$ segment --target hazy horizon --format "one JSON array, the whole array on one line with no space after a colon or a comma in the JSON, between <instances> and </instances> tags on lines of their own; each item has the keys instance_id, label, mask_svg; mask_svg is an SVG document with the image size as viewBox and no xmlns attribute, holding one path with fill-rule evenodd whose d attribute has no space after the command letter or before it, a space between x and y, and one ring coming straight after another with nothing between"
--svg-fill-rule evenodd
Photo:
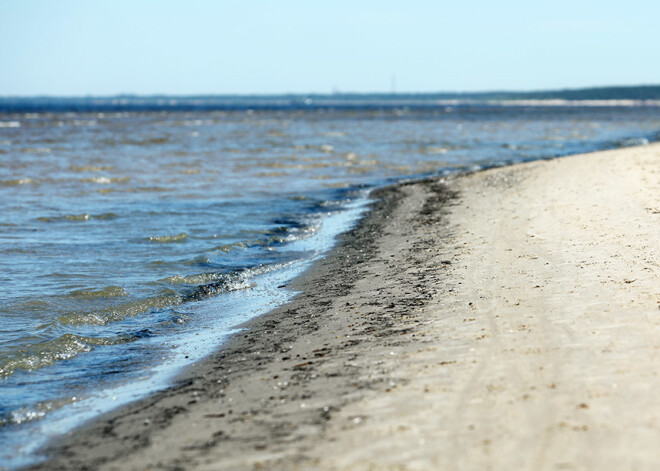
<instances>
[{"instance_id":1,"label":"hazy horizon","mask_svg":"<svg viewBox=\"0 0 660 471\"><path fill-rule=\"evenodd\" d=\"M327 97L338 96L389 96L393 97L400 96L468 95L513 94L555 93L564 92L572 92L609 89L621 89L660 88L660 83L654 84L648 83L644 84L620 85L608 85L589 87L571 87L552 89L533 89L525 90L517 89L451 90L425 90L412 92L403 90L394 92L380 91L366 91L314 92L252 93L200 93L178 94L150 93L120 93L104 95L99 94L75 95L40 94L28 95L0 95L0 99L88 99L96 98L100 99L119 98L157 98L161 97L180 98L212 97L219 98L260 98L294 97L317 96Z\"/></svg>"}]
</instances>

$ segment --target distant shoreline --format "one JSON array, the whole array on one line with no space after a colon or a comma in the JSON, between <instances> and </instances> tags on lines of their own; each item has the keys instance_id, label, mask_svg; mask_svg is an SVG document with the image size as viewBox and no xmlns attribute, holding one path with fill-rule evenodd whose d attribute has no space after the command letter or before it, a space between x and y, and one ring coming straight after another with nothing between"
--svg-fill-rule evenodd
<instances>
[{"instance_id":1,"label":"distant shoreline","mask_svg":"<svg viewBox=\"0 0 660 471\"><path fill-rule=\"evenodd\" d=\"M47 111L56 112L153 111L207 111L256 110L355 109L383 109L403 107L422 108L433 108L449 106L569 106L573 107L586 106L618 107L625 106L660 106L660 85L646 85L623 87L605 87L536 91L439 92L427 93L306 93L247 95L139 95L124 94L112 96L31 96L0 96L0 113L41 112Z\"/></svg>"}]
</instances>

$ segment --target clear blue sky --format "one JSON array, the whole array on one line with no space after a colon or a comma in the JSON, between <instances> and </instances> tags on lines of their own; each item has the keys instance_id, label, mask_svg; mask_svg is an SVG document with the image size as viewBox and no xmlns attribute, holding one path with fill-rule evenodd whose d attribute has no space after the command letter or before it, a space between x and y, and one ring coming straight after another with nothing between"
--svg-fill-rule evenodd
<instances>
[{"instance_id":1,"label":"clear blue sky","mask_svg":"<svg viewBox=\"0 0 660 471\"><path fill-rule=\"evenodd\" d=\"M660 2L656 0L498 0L373 0L279 0L275 1L257 0L0 0L0 95L109 95L123 93L152 94L331 92L334 87L342 91L366 92L391 91L394 76L396 91L460 91L510 89L525 90L621 84L660 84L660 25Z\"/></svg>"}]
</instances>

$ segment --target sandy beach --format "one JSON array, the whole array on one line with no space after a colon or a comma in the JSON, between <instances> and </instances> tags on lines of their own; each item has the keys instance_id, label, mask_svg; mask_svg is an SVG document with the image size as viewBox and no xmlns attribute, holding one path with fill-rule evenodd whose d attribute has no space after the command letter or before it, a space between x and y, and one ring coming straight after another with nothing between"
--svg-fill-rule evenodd
<instances>
[{"instance_id":1,"label":"sandy beach","mask_svg":"<svg viewBox=\"0 0 660 471\"><path fill-rule=\"evenodd\" d=\"M660 465L660 258L660 144L527 163L469 174L405 183L376 191L372 212L354 229L345 235L333 252L287 288L301 292L294 301L254 321L223 348L178 379L174 387L104 416L50 446L51 459L33 469L177 470L652 470Z\"/></svg>"}]
</instances>

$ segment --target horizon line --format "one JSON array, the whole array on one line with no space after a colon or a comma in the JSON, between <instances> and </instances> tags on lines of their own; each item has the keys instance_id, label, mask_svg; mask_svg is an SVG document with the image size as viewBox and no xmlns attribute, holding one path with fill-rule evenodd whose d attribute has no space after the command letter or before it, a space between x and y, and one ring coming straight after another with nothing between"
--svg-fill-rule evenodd
<instances>
[{"instance_id":1,"label":"horizon line","mask_svg":"<svg viewBox=\"0 0 660 471\"><path fill-rule=\"evenodd\" d=\"M243 93L196 93L172 94L159 92L144 94L128 92L122 92L114 94L82 94L74 95L42 94L24 95L16 94L0 95L0 99L69 99L92 98L104 99L115 98L159 98L163 97L192 98L212 97L231 98L253 98L302 97L374 96L455 96L470 95L474 96L500 94L540 94L591 91L598 90L660 88L660 84L646 84L633 85L607 85L542 89L525 90L507 89L497 89L468 91L351 91L315 92Z\"/></svg>"}]
</instances>

